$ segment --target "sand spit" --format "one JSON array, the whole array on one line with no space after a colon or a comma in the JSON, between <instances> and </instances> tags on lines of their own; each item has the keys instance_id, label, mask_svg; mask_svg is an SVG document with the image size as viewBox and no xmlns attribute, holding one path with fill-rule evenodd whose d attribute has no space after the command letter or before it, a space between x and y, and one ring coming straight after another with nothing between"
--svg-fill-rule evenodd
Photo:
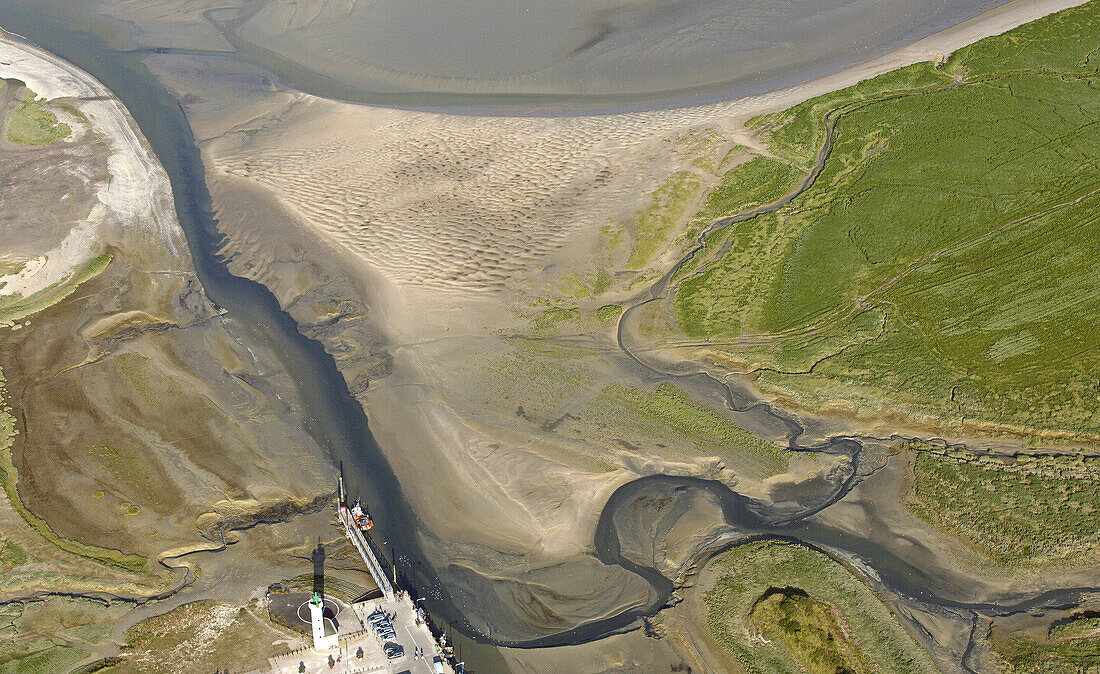
<instances>
[{"instance_id":1,"label":"sand spit","mask_svg":"<svg viewBox=\"0 0 1100 674\"><path fill-rule=\"evenodd\" d=\"M170 257L176 257L187 253L183 233L176 222L168 179L124 107L109 90L93 78L46 51L12 38L0 31L0 77L20 80L39 96L48 99L69 98L78 100L78 108L88 119L109 150L108 165L110 177L106 184L99 186L96 193L107 212L100 215L107 224L106 235L123 241L135 231L156 233Z\"/></svg>"}]
</instances>

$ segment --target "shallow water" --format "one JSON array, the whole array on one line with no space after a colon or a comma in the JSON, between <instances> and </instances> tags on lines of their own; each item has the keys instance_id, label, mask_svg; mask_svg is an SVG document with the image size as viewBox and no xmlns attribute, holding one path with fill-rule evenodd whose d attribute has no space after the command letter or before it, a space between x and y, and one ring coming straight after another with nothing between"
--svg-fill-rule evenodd
<instances>
[{"instance_id":1,"label":"shallow water","mask_svg":"<svg viewBox=\"0 0 1100 674\"><path fill-rule=\"evenodd\" d=\"M385 105L437 108L547 108L560 111L603 110L687 104L762 93L819 77L910 43L1006 3L1002 0L631 0L483 0L473 3L456 0L380 0L358 3L341 0L286 0L276 3L254 1L242 14L230 9L206 13L241 56L274 71L295 88L326 97Z\"/></svg>"}]
</instances>

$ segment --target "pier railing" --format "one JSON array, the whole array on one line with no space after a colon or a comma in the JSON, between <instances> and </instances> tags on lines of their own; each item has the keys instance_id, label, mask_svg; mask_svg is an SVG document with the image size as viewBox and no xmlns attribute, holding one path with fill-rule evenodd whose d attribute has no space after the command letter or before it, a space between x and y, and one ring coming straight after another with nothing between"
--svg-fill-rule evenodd
<instances>
[{"instance_id":1,"label":"pier railing","mask_svg":"<svg viewBox=\"0 0 1100 674\"><path fill-rule=\"evenodd\" d=\"M341 521L349 538L360 553L372 576L387 601L394 601L394 588L384 569L378 561L367 539L352 520L345 507L338 510Z\"/></svg>"}]
</instances>

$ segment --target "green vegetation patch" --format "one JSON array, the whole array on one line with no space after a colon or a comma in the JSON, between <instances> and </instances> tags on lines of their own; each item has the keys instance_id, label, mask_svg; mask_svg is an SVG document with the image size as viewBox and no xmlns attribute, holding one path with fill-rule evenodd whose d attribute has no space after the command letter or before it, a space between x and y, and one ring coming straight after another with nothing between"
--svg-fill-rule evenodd
<instances>
[{"instance_id":1,"label":"green vegetation patch","mask_svg":"<svg viewBox=\"0 0 1100 674\"><path fill-rule=\"evenodd\" d=\"M165 389L164 385L166 377L157 373L151 365L149 358L139 353L127 352L129 353L121 353L114 357L114 361L123 375L140 397L152 405L165 405L164 395Z\"/></svg>"},{"instance_id":2,"label":"green vegetation patch","mask_svg":"<svg viewBox=\"0 0 1100 674\"><path fill-rule=\"evenodd\" d=\"M1095 612L1085 612L1073 616L1070 620L1052 626L1049 632L1050 638L1059 640L1088 638L1093 639L1100 639L1100 615Z\"/></svg>"},{"instance_id":3,"label":"green vegetation patch","mask_svg":"<svg viewBox=\"0 0 1100 674\"><path fill-rule=\"evenodd\" d=\"M680 135L674 142L674 151L678 154L690 159L694 166L711 174L717 170L727 153L731 151L727 149L728 142L722 131L716 126L692 128Z\"/></svg>"},{"instance_id":4,"label":"green vegetation patch","mask_svg":"<svg viewBox=\"0 0 1100 674\"><path fill-rule=\"evenodd\" d=\"M942 72L928 61L903 68L860 82L853 86L808 100L787 110L767 115L750 120L749 126L760 130L774 153L808 170L825 141L825 124L839 111L868 102L885 100L901 95L941 88L952 83L950 75Z\"/></svg>"},{"instance_id":5,"label":"green vegetation patch","mask_svg":"<svg viewBox=\"0 0 1100 674\"><path fill-rule=\"evenodd\" d=\"M26 650L19 648L0 647L0 674L51 674L70 671L78 664L90 657L90 653L81 649L52 644L49 640L41 640L26 645Z\"/></svg>"},{"instance_id":6,"label":"green vegetation patch","mask_svg":"<svg viewBox=\"0 0 1100 674\"><path fill-rule=\"evenodd\" d=\"M34 145L45 145L68 137L72 131L68 125L58 122L56 115L49 111L42 100L38 100L34 93L28 90L24 99L9 118L5 128L5 135L8 140L16 143Z\"/></svg>"},{"instance_id":7,"label":"green vegetation patch","mask_svg":"<svg viewBox=\"0 0 1100 674\"><path fill-rule=\"evenodd\" d=\"M602 267L584 274L572 273L564 276L561 283L560 294L573 299L583 299L593 296L597 296L607 291L611 286L611 276L606 268Z\"/></svg>"},{"instance_id":8,"label":"green vegetation patch","mask_svg":"<svg viewBox=\"0 0 1100 674\"><path fill-rule=\"evenodd\" d=\"M1005 674L1095 674L1100 671L1100 619L1094 615L1080 614L1068 622L1052 627L1046 641L1038 641L1028 638L1007 638L994 631L992 641L996 654L1000 658Z\"/></svg>"},{"instance_id":9,"label":"green vegetation patch","mask_svg":"<svg viewBox=\"0 0 1100 674\"><path fill-rule=\"evenodd\" d=\"M616 304L611 305L606 305L598 308L596 312L597 320L601 323L606 325L615 324L623 313L623 306Z\"/></svg>"},{"instance_id":10,"label":"green vegetation patch","mask_svg":"<svg viewBox=\"0 0 1100 674\"><path fill-rule=\"evenodd\" d=\"M669 178L654 192L650 194L646 205L634 215L629 224L633 237L633 246L626 264L626 269L640 269L645 267L658 251L664 250L670 240L676 225L687 213L689 208L701 194L703 187L703 179L698 175L689 171L680 171Z\"/></svg>"},{"instance_id":11,"label":"green vegetation patch","mask_svg":"<svg viewBox=\"0 0 1100 674\"><path fill-rule=\"evenodd\" d=\"M530 333L535 336L546 336L554 333L564 325L580 317L581 313L577 307L553 307L540 312L531 322Z\"/></svg>"},{"instance_id":12,"label":"green vegetation patch","mask_svg":"<svg viewBox=\"0 0 1100 674\"><path fill-rule=\"evenodd\" d=\"M910 511L930 524L967 542L997 562L1014 565L1034 565L1059 560L1095 559L1100 541L1100 490L1096 486L1100 476L1100 457L1061 457L1017 455L1003 459L972 454L962 451L920 446L913 464L913 478L907 504Z\"/></svg>"},{"instance_id":13,"label":"green vegetation patch","mask_svg":"<svg viewBox=\"0 0 1100 674\"><path fill-rule=\"evenodd\" d=\"M722 412L693 398L686 391L665 382L654 389L648 389L616 385L605 386L580 414L580 425L587 437L634 446L651 446L657 454L668 454L668 447L684 449L693 456L714 455L721 457L731 469L740 474L764 477L782 472L787 468L788 460L782 449L737 426Z\"/></svg>"},{"instance_id":14,"label":"green vegetation patch","mask_svg":"<svg viewBox=\"0 0 1100 674\"><path fill-rule=\"evenodd\" d=\"M843 566L823 554L795 543L764 541L738 546L710 562L717 576L704 596L708 632L726 655L750 672L923 672L937 672L927 653L906 633L892 613L870 589Z\"/></svg>"},{"instance_id":15,"label":"green vegetation patch","mask_svg":"<svg viewBox=\"0 0 1100 674\"><path fill-rule=\"evenodd\" d=\"M784 208L716 232L680 274L673 300L678 327L691 338L734 338L720 348L732 362L752 364L763 372L759 384L811 408L837 401L876 414L887 398L893 411L936 423L1007 427L1021 432L1066 431L1085 437L1100 436L1100 383L1094 375L1100 364L1100 274L1090 242L1100 239L1100 73L1094 50L1100 35L1100 4L1089 3L970 46L942 66L926 63L905 68L756 121L775 153L806 167L823 143L826 117L835 126L832 147L814 185Z\"/></svg>"},{"instance_id":16,"label":"green vegetation patch","mask_svg":"<svg viewBox=\"0 0 1100 674\"><path fill-rule=\"evenodd\" d=\"M834 674L838 672L861 672L868 671L862 654L848 638L832 607L796 588L785 588L780 590L770 591L754 604L749 616L751 623L763 636L780 639L797 662L812 674Z\"/></svg>"},{"instance_id":17,"label":"green vegetation patch","mask_svg":"<svg viewBox=\"0 0 1100 674\"><path fill-rule=\"evenodd\" d=\"M148 506L155 506L162 509L166 508L165 495L158 476L149 470L146 455L142 448L124 441L110 445L105 444L89 448L87 454L89 461L97 465L114 478L116 484L126 486L131 498L137 498ZM141 511L138 503L122 502L119 507L128 515L136 515Z\"/></svg>"},{"instance_id":18,"label":"green vegetation patch","mask_svg":"<svg viewBox=\"0 0 1100 674\"><path fill-rule=\"evenodd\" d=\"M803 172L787 161L772 157L759 156L738 165L723 174L721 181L707 196L702 208L692 217L693 228L703 227L720 218L730 216L774 202L791 190Z\"/></svg>"},{"instance_id":19,"label":"green vegetation patch","mask_svg":"<svg viewBox=\"0 0 1100 674\"><path fill-rule=\"evenodd\" d=\"M52 597L39 601L8 605L0 610L0 618L5 626L0 644L0 673L49 673L70 671L78 664L91 658L93 654L86 648L103 642L109 635L114 623L133 605L123 602L104 603L74 598Z\"/></svg>"},{"instance_id":20,"label":"green vegetation patch","mask_svg":"<svg viewBox=\"0 0 1100 674\"><path fill-rule=\"evenodd\" d=\"M29 557L24 549L17 544L11 541L4 541L0 549L0 566L4 572L27 563Z\"/></svg>"}]
</instances>

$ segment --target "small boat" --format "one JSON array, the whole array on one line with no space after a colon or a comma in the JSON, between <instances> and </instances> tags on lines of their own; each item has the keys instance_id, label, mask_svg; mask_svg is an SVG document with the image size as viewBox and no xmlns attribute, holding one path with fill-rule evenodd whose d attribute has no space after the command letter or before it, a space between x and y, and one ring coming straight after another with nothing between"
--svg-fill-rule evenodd
<instances>
[{"instance_id":1,"label":"small boat","mask_svg":"<svg viewBox=\"0 0 1100 674\"><path fill-rule=\"evenodd\" d=\"M370 530L373 526L373 521L368 512L364 510L359 499L357 499L352 507L350 512L352 520L361 531L366 532Z\"/></svg>"}]
</instances>

